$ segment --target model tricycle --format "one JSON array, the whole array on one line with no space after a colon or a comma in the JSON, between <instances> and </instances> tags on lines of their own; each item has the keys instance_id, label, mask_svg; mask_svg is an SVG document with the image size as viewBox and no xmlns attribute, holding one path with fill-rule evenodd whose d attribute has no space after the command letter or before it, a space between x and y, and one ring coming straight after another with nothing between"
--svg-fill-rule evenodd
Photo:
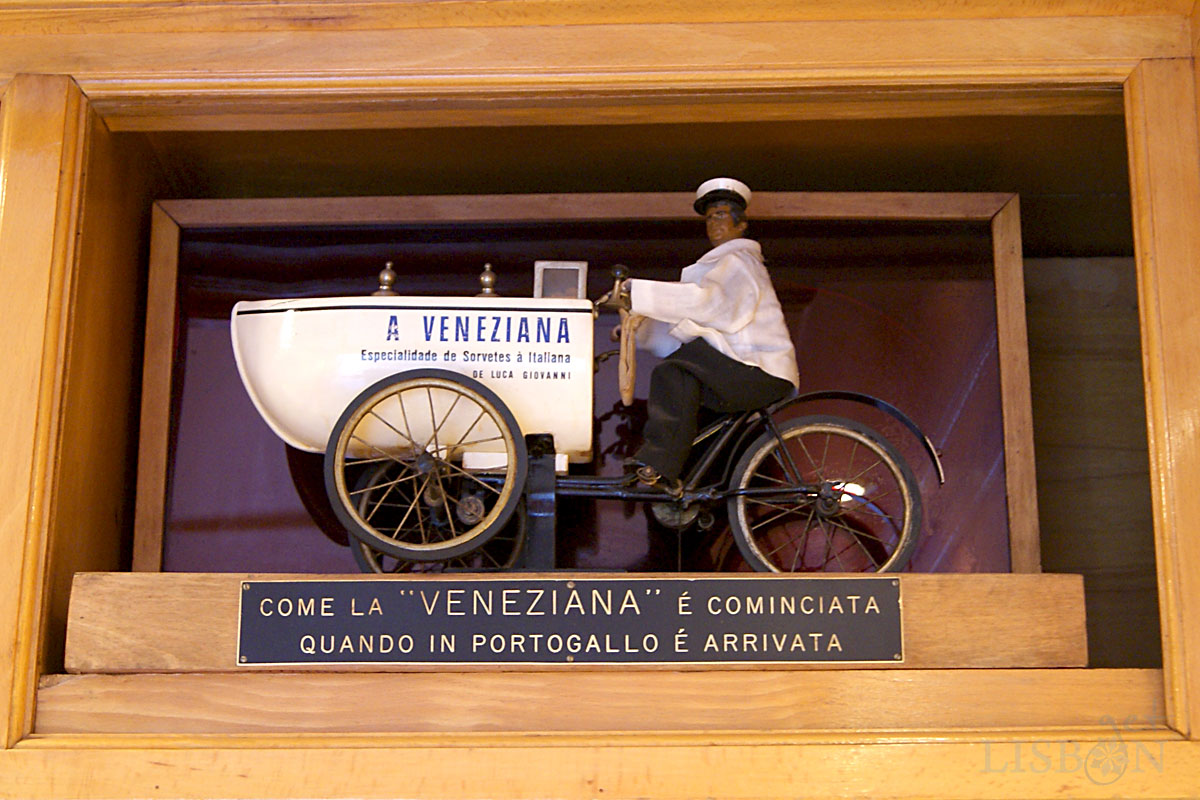
<instances>
[{"instance_id":1,"label":"model tricycle","mask_svg":"<svg viewBox=\"0 0 1200 800\"><path fill-rule=\"evenodd\" d=\"M525 544L527 480L531 473L527 435L553 442L552 494L648 503L659 520L677 529L710 524L723 507L742 557L757 570L783 572L871 572L903 569L917 542L923 514L918 484L898 450L873 429L844 417L803 415L801 406L809 400L831 398L868 403L892 415L917 436L942 476L935 448L908 417L884 401L850 392L826 391L796 395L762 408L719 416L700 430L676 490L639 484L632 474L609 476L571 474L568 465L592 460L595 305L590 300L556 298L360 296L238 302L232 314L232 336L238 369L255 406L276 434L295 449L324 453L325 490L364 571L501 570L515 565Z\"/></svg>"}]
</instances>

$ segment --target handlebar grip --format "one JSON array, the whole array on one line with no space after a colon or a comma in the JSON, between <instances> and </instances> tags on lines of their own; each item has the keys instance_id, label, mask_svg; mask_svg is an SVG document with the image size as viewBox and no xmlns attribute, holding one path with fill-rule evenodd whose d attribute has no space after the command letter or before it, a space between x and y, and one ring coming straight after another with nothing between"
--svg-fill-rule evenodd
<instances>
[{"instance_id":1,"label":"handlebar grip","mask_svg":"<svg viewBox=\"0 0 1200 800\"><path fill-rule=\"evenodd\" d=\"M617 309L629 309L628 292L622 292L622 284L629 274L629 268L623 265L617 264L610 269L614 280L613 288L594 303L596 308Z\"/></svg>"}]
</instances>

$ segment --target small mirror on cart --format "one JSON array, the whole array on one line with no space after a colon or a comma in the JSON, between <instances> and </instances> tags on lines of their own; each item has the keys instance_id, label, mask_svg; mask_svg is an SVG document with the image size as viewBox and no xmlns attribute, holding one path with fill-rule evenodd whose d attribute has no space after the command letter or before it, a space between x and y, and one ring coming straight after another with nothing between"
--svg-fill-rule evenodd
<instances>
[{"instance_id":1,"label":"small mirror on cart","mask_svg":"<svg viewBox=\"0 0 1200 800\"><path fill-rule=\"evenodd\" d=\"M581 299L586 297L587 275L587 261L536 261L534 265L535 272L533 293L535 298L564 298Z\"/></svg>"}]
</instances>

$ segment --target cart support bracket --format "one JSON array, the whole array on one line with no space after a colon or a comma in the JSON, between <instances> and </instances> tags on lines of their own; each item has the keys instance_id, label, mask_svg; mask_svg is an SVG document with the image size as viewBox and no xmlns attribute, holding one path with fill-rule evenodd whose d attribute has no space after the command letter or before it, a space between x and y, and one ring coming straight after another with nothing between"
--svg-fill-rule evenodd
<instances>
[{"instance_id":1,"label":"cart support bracket","mask_svg":"<svg viewBox=\"0 0 1200 800\"><path fill-rule=\"evenodd\" d=\"M531 434L526 436L529 465L525 488L527 527L524 549L518 562L520 568L533 571L553 571L556 566L556 493L555 450L553 435L548 434Z\"/></svg>"}]
</instances>

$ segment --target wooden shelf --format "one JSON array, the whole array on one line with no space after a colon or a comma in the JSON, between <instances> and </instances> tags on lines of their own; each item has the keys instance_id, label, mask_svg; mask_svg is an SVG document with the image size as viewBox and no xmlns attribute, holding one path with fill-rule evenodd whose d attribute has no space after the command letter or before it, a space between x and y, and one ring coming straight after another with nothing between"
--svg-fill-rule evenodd
<instances>
[{"instance_id":1,"label":"wooden shelf","mask_svg":"<svg viewBox=\"0 0 1200 800\"><path fill-rule=\"evenodd\" d=\"M240 587L244 580L312 578L308 576L254 576L235 574L95 573L76 575L68 622L65 665L69 673L199 672L250 672L256 670L279 670L279 666L237 666ZM951 575L901 574L905 660L897 668L1011 667L1083 667L1088 662L1082 577L1058 574L983 574ZM413 665L352 665L296 667L309 670L414 671ZM562 665L544 667L576 672L588 668L627 669L615 666ZM788 669L843 668L847 666L803 664ZM331 580L365 580L364 576L322 577ZM477 664L461 669L502 669ZM405 577L381 577L374 580L405 581ZM661 669L677 670L677 666L663 665ZM444 666L421 668L447 671Z\"/></svg>"},{"instance_id":2,"label":"wooden shelf","mask_svg":"<svg viewBox=\"0 0 1200 800\"><path fill-rule=\"evenodd\" d=\"M1029 670L944 670L756 671L589 673L516 672L459 674L300 674L294 673L47 676L39 689L34 732L38 734L470 734L576 734L722 731L731 734L846 731L862 737L870 732L1079 727L1082 721L1096 725L1106 715L1143 721L1163 718L1161 670L1037 670L1037 681Z\"/></svg>"}]
</instances>

